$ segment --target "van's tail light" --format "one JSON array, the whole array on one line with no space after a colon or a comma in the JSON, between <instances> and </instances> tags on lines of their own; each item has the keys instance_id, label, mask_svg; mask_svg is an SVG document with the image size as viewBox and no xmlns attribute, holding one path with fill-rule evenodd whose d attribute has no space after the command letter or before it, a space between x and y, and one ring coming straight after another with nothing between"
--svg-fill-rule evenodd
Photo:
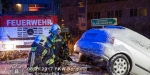
<instances>
[{"instance_id":1,"label":"van's tail light","mask_svg":"<svg viewBox=\"0 0 150 75\"><path fill-rule=\"evenodd\" d=\"M115 37L114 39L114 37L110 37L109 39L109 43L114 44Z\"/></svg>"},{"instance_id":2,"label":"van's tail light","mask_svg":"<svg viewBox=\"0 0 150 75\"><path fill-rule=\"evenodd\" d=\"M4 44L1 46L5 49L13 49L14 48L14 44Z\"/></svg>"}]
</instances>

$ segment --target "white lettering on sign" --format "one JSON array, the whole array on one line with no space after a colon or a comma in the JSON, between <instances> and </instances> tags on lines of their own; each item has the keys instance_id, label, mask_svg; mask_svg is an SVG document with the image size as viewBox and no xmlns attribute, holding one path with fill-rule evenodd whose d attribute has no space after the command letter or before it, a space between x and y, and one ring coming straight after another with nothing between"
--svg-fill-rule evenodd
<instances>
[{"instance_id":1,"label":"white lettering on sign","mask_svg":"<svg viewBox=\"0 0 150 75\"><path fill-rule=\"evenodd\" d=\"M49 19L35 19L37 20L33 19L35 20L7 20L6 23L7 25L5 26L35 26L48 25L52 25L53 24L51 20Z\"/></svg>"}]
</instances>

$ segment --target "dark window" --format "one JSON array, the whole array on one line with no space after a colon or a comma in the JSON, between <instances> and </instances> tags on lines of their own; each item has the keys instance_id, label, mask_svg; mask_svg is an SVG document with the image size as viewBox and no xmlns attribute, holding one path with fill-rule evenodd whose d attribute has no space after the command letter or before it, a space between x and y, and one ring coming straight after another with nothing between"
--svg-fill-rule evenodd
<instances>
[{"instance_id":1,"label":"dark window","mask_svg":"<svg viewBox=\"0 0 150 75\"><path fill-rule=\"evenodd\" d=\"M73 14L69 14L69 20L72 21L73 19L74 14L73 16Z\"/></svg>"},{"instance_id":2,"label":"dark window","mask_svg":"<svg viewBox=\"0 0 150 75\"><path fill-rule=\"evenodd\" d=\"M134 16L137 16L137 9L134 9Z\"/></svg>"},{"instance_id":3,"label":"dark window","mask_svg":"<svg viewBox=\"0 0 150 75\"><path fill-rule=\"evenodd\" d=\"M92 2L90 2L88 0L89 4L93 4L94 3L94 4L98 4L99 3L117 2L117 1L128 1L128 0L93 0L93 1L91 0ZM94 2L92 3L92 2Z\"/></svg>"},{"instance_id":4,"label":"dark window","mask_svg":"<svg viewBox=\"0 0 150 75\"><path fill-rule=\"evenodd\" d=\"M130 17L133 17L138 16L137 9L130 9Z\"/></svg>"},{"instance_id":5,"label":"dark window","mask_svg":"<svg viewBox=\"0 0 150 75\"><path fill-rule=\"evenodd\" d=\"M119 10L119 17L122 17L122 10Z\"/></svg>"},{"instance_id":6,"label":"dark window","mask_svg":"<svg viewBox=\"0 0 150 75\"><path fill-rule=\"evenodd\" d=\"M114 16L114 11L107 11L107 17L109 18L113 18Z\"/></svg>"},{"instance_id":7,"label":"dark window","mask_svg":"<svg viewBox=\"0 0 150 75\"><path fill-rule=\"evenodd\" d=\"M90 15L90 19L93 19L93 12L91 12Z\"/></svg>"},{"instance_id":8,"label":"dark window","mask_svg":"<svg viewBox=\"0 0 150 75\"><path fill-rule=\"evenodd\" d=\"M110 18L110 11L107 11L107 17Z\"/></svg>"},{"instance_id":9,"label":"dark window","mask_svg":"<svg viewBox=\"0 0 150 75\"><path fill-rule=\"evenodd\" d=\"M75 14L74 17L75 20L78 20L78 14Z\"/></svg>"},{"instance_id":10,"label":"dark window","mask_svg":"<svg viewBox=\"0 0 150 75\"><path fill-rule=\"evenodd\" d=\"M94 19L100 18L100 12L94 12Z\"/></svg>"},{"instance_id":11,"label":"dark window","mask_svg":"<svg viewBox=\"0 0 150 75\"><path fill-rule=\"evenodd\" d=\"M115 17L118 17L119 14L117 9L115 12Z\"/></svg>"},{"instance_id":12,"label":"dark window","mask_svg":"<svg viewBox=\"0 0 150 75\"><path fill-rule=\"evenodd\" d=\"M111 11L111 17L114 17L114 11Z\"/></svg>"},{"instance_id":13,"label":"dark window","mask_svg":"<svg viewBox=\"0 0 150 75\"><path fill-rule=\"evenodd\" d=\"M101 15L99 11L98 13L98 18L100 18L100 14Z\"/></svg>"},{"instance_id":14,"label":"dark window","mask_svg":"<svg viewBox=\"0 0 150 75\"><path fill-rule=\"evenodd\" d=\"M130 9L130 17L133 17L133 9Z\"/></svg>"},{"instance_id":15,"label":"dark window","mask_svg":"<svg viewBox=\"0 0 150 75\"><path fill-rule=\"evenodd\" d=\"M115 17L118 17L116 18L122 17L122 10L116 10L115 13Z\"/></svg>"},{"instance_id":16,"label":"dark window","mask_svg":"<svg viewBox=\"0 0 150 75\"><path fill-rule=\"evenodd\" d=\"M93 19L93 12L89 12L88 14L87 12L87 18L89 19Z\"/></svg>"},{"instance_id":17,"label":"dark window","mask_svg":"<svg viewBox=\"0 0 150 75\"><path fill-rule=\"evenodd\" d=\"M95 3L101 3L103 1L101 0L95 0Z\"/></svg>"},{"instance_id":18,"label":"dark window","mask_svg":"<svg viewBox=\"0 0 150 75\"><path fill-rule=\"evenodd\" d=\"M97 16L97 12L94 12L94 17L96 20Z\"/></svg>"}]
</instances>

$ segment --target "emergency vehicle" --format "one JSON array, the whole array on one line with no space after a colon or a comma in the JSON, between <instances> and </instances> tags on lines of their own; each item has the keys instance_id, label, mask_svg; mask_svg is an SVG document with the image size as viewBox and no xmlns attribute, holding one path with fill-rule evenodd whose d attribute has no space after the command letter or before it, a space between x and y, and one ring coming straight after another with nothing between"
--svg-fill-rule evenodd
<instances>
[{"instance_id":1,"label":"emergency vehicle","mask_svg":"<svg viewBox=\"0 0 150 75\"><path fill-rule=\"evenodd\" d=\"M0 14L0 53L2 53L3 51L3 54L0 54L0 55L4 56L5 54L4 52L15 51L29 51L31 47L30 46L32 43L36 35L43 34L47 36L49 35L49 29L50 29L52 24L57 23L58 23L58 17L57 12L58 14L59 10L58 8L60 4L57 2L61 0L41 0L35 1L37 0L32 0L32 2L28 0L24 1L20 0L16 1L17 0L12 0L12 5L11 3L9 8L2 7L6 9L11 9L9 10L3 10L3 12L4 13ZM7 0L6 1L7 3Z\"/></svg>"},{"instance_id":2,"label":"emergency vehicle","mask_svg":"<svg viewBox=\"0 0 150 75\"><path fill-rule=\"evenodd\" d=\"M1 21L0 34L0 51L17 50L29 50L30 48L31 43L33 42L35 36L39 34L49 35L49 31L50 27L53 23L57 23L57 16L48 16L44 18L43 18L39 16L33 15L34 16L29 16L19 17L21 16L14 18L12 17L14 16L1 16L0 21Z\"/></svg>"}]
</instances>

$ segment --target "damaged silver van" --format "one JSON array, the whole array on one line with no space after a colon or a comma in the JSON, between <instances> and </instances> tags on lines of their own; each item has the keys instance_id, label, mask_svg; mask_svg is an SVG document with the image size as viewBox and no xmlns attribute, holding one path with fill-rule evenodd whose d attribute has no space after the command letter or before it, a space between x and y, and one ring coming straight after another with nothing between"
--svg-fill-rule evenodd
<instances>
[{"instance_id":1,"label":"damaged silver van","mask_svg":"<svg viewBox=\"0 0 150 75\"><path fill-rule=\"evenodd\" d=\"M106 61L107 69L110 74L111 75L130 75L128 74L137 75L150 75L150 40L142 35L132 30L125 27L119 26L106 26L106 27L99 29L91 29L85 32L82 36L76 43L74 46L74 50L77 54L78 52L78 62L81 62L84 58L84 60L86 59L85 56L89 58L94 62L95 61L102 61L100 60Z\"/></svg>"}]
</instances>

